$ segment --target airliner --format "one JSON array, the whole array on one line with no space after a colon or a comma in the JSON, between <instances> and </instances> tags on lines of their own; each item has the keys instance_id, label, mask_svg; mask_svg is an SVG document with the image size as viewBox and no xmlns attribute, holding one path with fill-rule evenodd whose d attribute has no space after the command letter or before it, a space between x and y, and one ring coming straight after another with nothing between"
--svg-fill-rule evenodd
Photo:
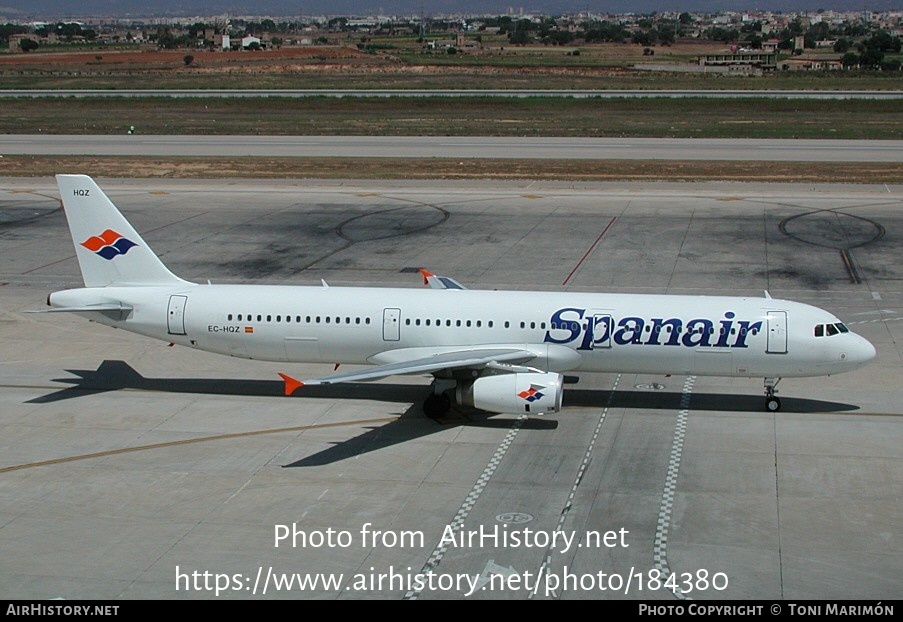
<instances>
[{"instance_id":1,"label":"airliner","mask_svg":"<svg viewBox=\"0 0 903 622\"><path fill-rule=\"evenodd\" d=\"M560 412L564 389L578 371L764 378L765 409L776 412L782 407L775 390L781 378L825 376L858 369L875 359L875 348L829 312L809 305L770 297L742 297L523 291L484 291L468 289L455 280L423 270L425 288L390 288L321 286L289 286L194 283L179 278L167 268L94 181L86 175L57 175L58 185L85 287L50 293L44 312L72 312L106 325L191 348L247 359L294 363L333 363L333 374L302 380L282 373L286 396L303 386L374 380L395 375L432 375L433 381L422 408L427 417L442 417L454 403L495 413L540 414ZM336 373L340 363L363 367Z\"/></svg>"}]
</instances>

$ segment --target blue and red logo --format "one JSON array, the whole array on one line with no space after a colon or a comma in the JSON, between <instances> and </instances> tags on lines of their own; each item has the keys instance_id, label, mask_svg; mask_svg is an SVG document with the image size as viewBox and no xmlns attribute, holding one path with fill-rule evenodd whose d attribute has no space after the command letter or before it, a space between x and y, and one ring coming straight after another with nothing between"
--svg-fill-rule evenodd
<instances>
[{"instance_id":1,"label":"blue and red logo","mask_svg":"<svg viewBox=\"0 0 903 622\"><path fill-rule=\"evenodd\" d=\"M126 254L129 250L137 245L120 234L110 229L108 229L98 236L93 236L81 243L82 246L102 257L107 260L111 260L120 255Z\"/></svg>"},{"instance_id":2,"label":"blue and red logo","mask_svg":"<svg viewBox=\"0 0 903 622\"><path fill-rule=\"evenodd\" d=\"M539 391L544 387L536 385L532 385L528 390L521 391L518 396L526 401L531 403L544 397L544 394Z\"/></svg>"}]
</instances>

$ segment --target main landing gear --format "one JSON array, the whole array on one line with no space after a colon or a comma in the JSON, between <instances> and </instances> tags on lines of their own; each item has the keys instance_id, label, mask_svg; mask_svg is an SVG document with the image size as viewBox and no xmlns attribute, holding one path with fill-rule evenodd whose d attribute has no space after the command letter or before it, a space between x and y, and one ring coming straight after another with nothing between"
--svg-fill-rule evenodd
<instances>
[{"instance_id":1,"label":"main landing gear","mask_svg":"<svg viewBox=\"0 0 903 622\"><path fill-rule=\"evenodd\" d=\"M766 398L766 407L769 412L776 412L780 410L781 406L781 400L775 396L777 392L775 388L782 378L764 378L764 386Z\"/></svg>"},{"instance_id":2,"label":"main landing gear","mask_svg":"<svg viewBox=\"0 0 903 622\"><path fill-rule=\"evenodd\" d=\"M431 419L438 419L447 414L451 406L451 399L447 393L436 394L432 392L425 400L422 406L424 414Z\"/></svg>"},{"instance_id":3,"label":"main landing gear","mask_svg":"<svg viewBox=\"0 0 903 622\"><path fill-rule=\"evenodd\" d=\"M436 378L431 385L431 393L424 401L422 407L424 414L431 419L438 419L444 416L449 412L451 405L451 397L448 391L456 386L456 380L442 379Z\"/></svg>"}]
</instances>

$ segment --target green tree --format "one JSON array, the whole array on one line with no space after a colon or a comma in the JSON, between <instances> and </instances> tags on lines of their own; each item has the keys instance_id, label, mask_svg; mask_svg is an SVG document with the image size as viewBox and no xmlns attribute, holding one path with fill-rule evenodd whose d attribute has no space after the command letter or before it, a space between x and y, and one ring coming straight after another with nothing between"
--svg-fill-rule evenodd
<instances>
[{"instance_id":1,"label":"green tree","mask_svg":"<svg viewBox=\"0 0 903 622\"><path fill-rule=\"evenodd\" d=\"M25 38L19 41L19 45L20 49L24 52L29 52L34 50L38 48L39 44L34 40Z\"/></svg>"},{"instance_id":2,"label":"green tree","mask_svg":"<svg viewBox=\"0 0 903 622\"><path fill-rule=\"evenodd\" d=\"M661 25L656 29L654 30L660 43L663 45L672 45L676 39L676 32L673 26L667 25Z\"/></svg>"},{"instance_id":3,"label":"green tree","mask_svg":"<svg viewBox=\"0 0 903 622\"><path fill-rule=\"evenodd\" d=\"M852 52L848 52L841 58L841 62L844 67L847 68L859 65L859 55Z\"/></svg>"}]
</instances>

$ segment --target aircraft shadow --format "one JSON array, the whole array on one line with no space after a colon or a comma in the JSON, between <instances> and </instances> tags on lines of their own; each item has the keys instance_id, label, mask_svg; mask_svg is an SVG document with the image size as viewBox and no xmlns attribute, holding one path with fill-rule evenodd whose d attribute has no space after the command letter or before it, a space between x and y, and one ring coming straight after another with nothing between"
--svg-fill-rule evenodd
<instances>
[{"instance_id":1,"label":"aircraft shadow","mask_svg":"<svg viewBox=\"0 0 903 622\"><path fill-rule=\"evenodd\" d=\"M422 411L421 404L428 387L403 384L343 383L342 384L302 387L294 392L292 398L352 399L391 402L413 402L411 406L398 418L383 425L368 428L365 433L285 466L319 466L424 437L457 426L508 429L512 424L512 418L470 408L455 408L444 418L437 420L426 417ZM30 400L26 403L44 404L117 390L131 389L175 393L283 397L284 382L276 380L146 378L125 362L120 360L104 360L96 370L65 370L78 377L57 379L53 381L74 385ZM550 430L557 428L558 423L555 419L529 418L522 423L521 429Z\"/></svg>"},{"instance_id":2,"label":"aircraft shadow","mask_svg":"<svg viewBox=\"0 0 903 622\"><path fill-rule=\"evenodd\" d=\"M302 387L293 394L292 398L355 399L393 403L412 402L411 406L396 419L380 426L368 427L365 433L283 466L287 468L320 466L428 436L453 426L507 429L512 426L511 416L498 415L472 408L454 407L446 417L436 421L423 415L421 404L427 390L426 386L378 383L343 383L339 384ZM66 370L77 378L54 379L72 386L32 399L26 403L44 404L111 391L127 389L180 393L277 397L283 396L284 383L278 380L146 378L122 360L105 360L94 370ZM602 408L607 404L614 408L679 411L682 393L677 392L611 391L567 388L564 399L564 407ZM762 396L727 394L691 393L690 409L732 412L761 412L765 406ZM858 410L857 406L835 402L789 397L782 397L782 412L805 413ZM521 430L555 430L560 422L555 418L529 417L522 422Z\"/></svg>"},{"instance_id":3,"label":"aircraft shadow","mask_svg":"<svg viewBox=\"0 0 903 622\"><path fill-rule=\"evenodd\" d=\"M764 395L724 394L692 392L690 396L689 407L690 411L755 412L762 412L765 407ZM615 391L610 404L614 408L665 410L681 410L681 392L652 391L627 391ZM858 410L859 406L849 404L781 395L781 409L779 413L805 413L851 411ZM608 403L610 391L594 390L566 389L563 406L594 408Z\"/></svg>"}]
</instances>

